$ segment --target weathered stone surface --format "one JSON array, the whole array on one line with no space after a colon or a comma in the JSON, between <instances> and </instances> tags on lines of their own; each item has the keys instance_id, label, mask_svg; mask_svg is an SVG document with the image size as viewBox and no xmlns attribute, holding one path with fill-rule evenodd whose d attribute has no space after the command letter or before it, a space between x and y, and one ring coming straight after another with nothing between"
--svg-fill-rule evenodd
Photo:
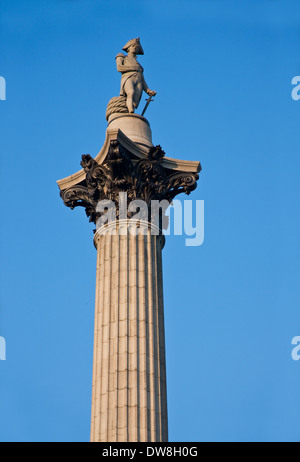
<instances>
[{"instance_id":1,"label":"weathered stone surface","mask_svg":"<svg viewBox=\"0 0 300 462\"><path fill-rule=\"evenodd\" d=\"M99 201L110 200L117 206L117 217L118 219L120 193L127 192L127 206L134 200L143 200L148 208L148 214L151 214L151 201L160 201L165 200L170 203L178 194L183 193L188 194L197 187L198 173L200 166L192 172L181 171L167 168L163 162L165 154L160 146L150 147L145 157L137 159L117 140L111 140L107 155L101 164L97 163L90 155L83 155L81 163L86 175L81 182L61 191L61 196L66 206L72 209L78 206L84 207L91 222L96 223L97 219L101 217L101 212L97 212L96 208ZM128 219L136 213L128 211ZM144 217L144 219L151 219L150 215Z\"/></svg>"},{"instance_id":2,"label":"weathered stone surface","mask_svg":"<svg viewBox=\"0 0 300 462\"><path fill-rule=\"evenodd\" d=\"M120 129L125 135L135 143L149 148L153 146L152 141L152 134L149 122L143 117L139 115L135 114L114 114L109 117L108 122L108 130L116 129Z\"/></svg>"},{"instance_id":3,"label":"weathered stone surface","mask_svg":"<svg viewBox=\"0 0 300 462\"><path fill-rule=\"evenodd\" d=\"M130 234L127 220L120 222L128 231L127 235L119 235L111 236L108 227L100 228L95 235L94 240L97 251L97 287L95 321L95 338L92 407L91 441L113 442L142 441L155 441L159 442L168 441L165 350L161 253L164 241L163 235L156 236L151 234L151 225L147 222L141 222L147 232L136 236ZM129 261L135 249L135 266L129 270ZM138 273L142 274L143 284L139 284ZM132 284L132 290L127 286L130 280ZM105 285L106 278L110 283Z\"/></svg>"},{"instance_id":4,"label":"weathered stone surface","mask_svg":"<svg viewBox=\"0 0 300 462\"><path fill-rule=\"evenodd\" d=\"M140 143L137 143L130 139L122 131L119 127L108 127L106 135L105 141L100 151L96 156L94 160L99 164L103 164L107 156L112 141L118 141L119 144L128 151L133 159L143 159L147 158L149 150L149 146L146 146ZM173 172L199 173L201 169L200 163L196 161L189 161L170 158L165 156L162 162L162 167ZM57 181L57 183L61 192L73 186L84 184L86 177L86 172L82 169L77 172L69 176ZM135 114L128 117L136 117ZM139 132L137 132L135 136L139 136Z\"/></svg>"}]
</instances>

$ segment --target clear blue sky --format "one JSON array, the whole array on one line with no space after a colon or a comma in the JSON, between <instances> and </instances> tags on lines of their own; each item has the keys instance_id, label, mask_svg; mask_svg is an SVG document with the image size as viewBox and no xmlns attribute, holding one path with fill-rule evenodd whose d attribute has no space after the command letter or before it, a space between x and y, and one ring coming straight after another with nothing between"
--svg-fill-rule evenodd
<instances>
[{"instance_id":1,"label":"clear blue sky","mask_svg":"<svg viewBox=\"0 0 300 462\"><path fill-rule=\"evenodd\" d=\"M291 338L300 335L299 243L300 227L299 204L299 129L300 103L291 99L291 79L300 73L300 2L295 0L165 0L161 1L81 0L0 0L0 74L7 80L7 101L0 101L1 277L0 335L7 339L7 361L0 361L0 441L89 441L96 255L92 242L93 234L83 209L72 211L64 207L55 181L77 171L83 153L97 154L103 144L106 128L105 111L108 100L118 94L120 78L115 66L115 56L130 38L140 36L146 54L140 58L149 87L159 92L148 112L155 144L161 144L169 157L201 161L203 168L198 188L191 197L205 200L205 243L200 247L185 247L183 237L168 237L164 252L164 279L170 441L300 441L300 363L291 360Z\"/></svg>"}]
</instances>

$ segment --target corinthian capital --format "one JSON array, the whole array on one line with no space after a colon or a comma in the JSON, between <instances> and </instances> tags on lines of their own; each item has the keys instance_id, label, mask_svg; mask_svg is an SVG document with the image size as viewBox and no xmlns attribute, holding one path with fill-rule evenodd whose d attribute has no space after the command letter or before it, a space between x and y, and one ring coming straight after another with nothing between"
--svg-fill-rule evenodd
<instances>
[{"instance_id":1,"label":"corinthian capital","mask_svg":"<svg viewBox=\"0 0 300 462\"><path fill-rule=\"evenodd\" d=\"M117 136L117 137L108 141L106 155L102 157L101 162L98 158L93 159L90 155L83 155L81 161L82 171L78 173L59 182L62 197L64 204L72 209L79 206L84 207L91 222L96 222L100 215L96 210L98 202L106 200L111 201L115 204L118 218L119 202L120 193L126 193L128 204L136 199L145 202L150 213L152 201L166 201L170 202L180 193L190 194L197 186L197 182L201 168L200 163L196 162L177 161L167 158L164 152L160 146L153 146L143 150L133 149L131 145ZM128 212L128 219L132 216L133 212ZM74 184L74 176L79 179ZM64 188L62 183L70 186ZM72 176L73 181L69 183Z\"/></svg>"}]
</instances>

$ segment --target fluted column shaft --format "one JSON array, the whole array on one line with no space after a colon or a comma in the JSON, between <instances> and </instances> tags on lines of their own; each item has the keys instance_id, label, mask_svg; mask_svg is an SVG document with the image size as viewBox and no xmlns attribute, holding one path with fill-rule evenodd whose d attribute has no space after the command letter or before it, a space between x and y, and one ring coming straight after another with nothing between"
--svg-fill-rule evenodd
<instances>
[{"instance_id":1,"label":"fluted column shaft","mask_svg":"<svg viewBox=\"0 0 300 462\"><path fill-rule=\"evenodd\" d=\"M102 227L96 232L94 240L97 251L96 297L92 404L91 441L102 442L133 442L137 441L152 442L166 442L168 438L166 376L162 267L162 249L164 241L164 236L153 234L153 229L148 222L140 222L139 232L134 232L135 224L129 225L128 220L121 220ZM114 227L116 234L111 234Z\"/></svg>"}]
</instances>

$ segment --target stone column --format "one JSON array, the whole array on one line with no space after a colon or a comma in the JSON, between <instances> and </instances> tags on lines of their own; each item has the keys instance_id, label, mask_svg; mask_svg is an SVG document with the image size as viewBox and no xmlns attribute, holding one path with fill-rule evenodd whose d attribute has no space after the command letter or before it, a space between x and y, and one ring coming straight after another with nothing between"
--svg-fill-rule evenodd
<instances>
[{"instance_id":1,"label":"stone column","mask_svg":"<svg viewBox=\"0 0 300 462\"><path fill-rule=\"evenodd\" d=\"M81 162L82 170L59 181L60 194L65 205L71 208L84 207L89 220L97 226L94 240L97 250L97 272L92 408L91 441L108 442L166 442L168 438L164 325L161 252L163 245L164 212L153 220L152 211L157 210L158 204L169 204L180 193L190 194L196 187L201 167L199 162L168 158L160 146L153 146L150 127L147 120L135 114L125 114L110 118L104 145L95 159L88 155L83 155ZM105 227L105 208L98 207L103 201L111 206L115 213ZM131 231L140 222L140 232L134 235ZM116 234L110 233L115 224ZM127 202L125 213L122 205ZM150 222L160 227L150 226ZM146 208L141 207L141 200Z\"/></svg>"},{"instance_id":2,"label":"stone column","mask_svg":"<svg viewBox=\"0 0 300 462\"><path fill-rule=\"evenodd\" d=\"M155 227L146 221L135 222L131 220L121 220L102 227L95 234L94 241L97 251L96 297L92 404L91 442L166 442L168 438L166 376L163 294L162 271L162 257L161 253L164 243L164 238Z\"/></svg>"}]
</instances>

